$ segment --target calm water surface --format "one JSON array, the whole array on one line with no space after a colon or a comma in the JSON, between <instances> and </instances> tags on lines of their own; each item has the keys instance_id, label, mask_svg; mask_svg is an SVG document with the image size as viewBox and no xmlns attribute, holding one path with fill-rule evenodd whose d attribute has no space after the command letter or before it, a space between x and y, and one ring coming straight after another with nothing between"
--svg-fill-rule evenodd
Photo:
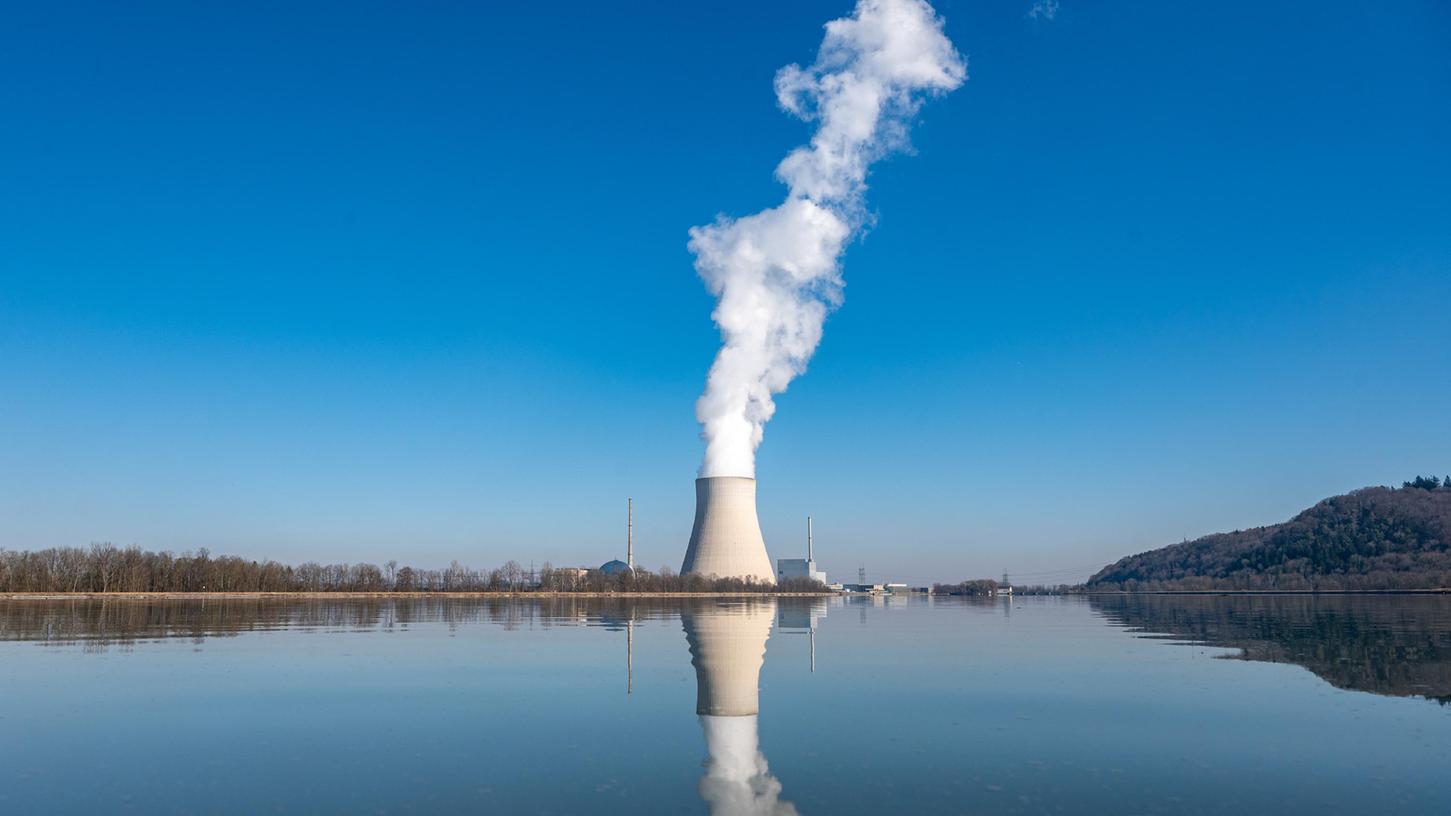
<instances>
[{"instance_id":1,"label":"calm water surface","mask_svg":"<svg viewBox=\"0 0 1451 816\"><path fill-rule=\"evenodd\" d=\"M649 600L0 603L0 813L700 813L727 814L948 813L1451 813L1451 599L1407 597L1146 597L1050 598L974 603L951 599L653 601Z\"/></svg>"}]
</instances>

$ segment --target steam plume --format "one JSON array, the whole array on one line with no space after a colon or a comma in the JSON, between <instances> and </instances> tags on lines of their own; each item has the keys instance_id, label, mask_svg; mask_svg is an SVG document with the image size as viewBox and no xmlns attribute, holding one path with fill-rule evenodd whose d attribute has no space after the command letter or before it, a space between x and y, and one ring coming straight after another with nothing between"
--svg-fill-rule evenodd
<instances>
[{"instance_id":1,"label":"steam plume","mask_svg":"<svg viewBox=\"0 0 1451 816\"><path fill-rule=\"evenodd\" d=\"M793 150L777 167L776 175L790 190L783 204L736 220L721 215L714 224L691 229L689 247L696 256L695 267L718 302L713 316L724 340L695 409L707 447L700 476L754 476L754 454L775 408L772 396L785 390L791 379L802 372L820 341L825 315L842 301L839 258L846 243L863 223L867 168L873 161L906 144L907 127L925 97L956 89L966 78L965 62L942 32L942 22L925 0L859 0L852 16L830 22L815 62L807 68L792 64L778 71L774 86L782 109L818 126L809 144Z\"/></svg>"}]
</instances>

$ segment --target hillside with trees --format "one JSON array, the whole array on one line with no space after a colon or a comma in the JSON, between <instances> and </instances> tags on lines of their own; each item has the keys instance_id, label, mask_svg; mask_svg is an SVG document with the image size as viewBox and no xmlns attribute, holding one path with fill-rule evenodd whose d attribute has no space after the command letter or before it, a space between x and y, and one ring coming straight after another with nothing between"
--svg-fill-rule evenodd
<instances>
[{"instance_id":1,"label":"hillside with trees","mask_svg":"<svg viewBox=\"0 0 1451 816\"><path fill-rule=\"evenodd\" d=\"M1155 591L1162 590L1363 590L1451 588L1451 478L1418 477L1399 488L1373 487L1326 499L1284 523L1211 535L1124 558L1091 576L1086 586L1093 590Z\"/></svg>"}]
</instances>

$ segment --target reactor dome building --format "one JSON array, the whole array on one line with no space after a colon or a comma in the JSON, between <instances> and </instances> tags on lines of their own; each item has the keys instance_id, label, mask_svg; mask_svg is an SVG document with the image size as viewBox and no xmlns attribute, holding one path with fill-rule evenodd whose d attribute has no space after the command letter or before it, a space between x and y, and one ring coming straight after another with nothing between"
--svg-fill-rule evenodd
<instances>
[{"instance_id":1,"label":"reactor dome building","mask_svg":"<svg viewBox=\"0 0 1451 816\"><path fill-rule=\"evenodd\" d=\"M756 508L756 479L747 477L717 476L696 479L696 510L693 529L680 573L748 579L763 583L776 583L759 524Z\"/></svg>"}]
</instances>

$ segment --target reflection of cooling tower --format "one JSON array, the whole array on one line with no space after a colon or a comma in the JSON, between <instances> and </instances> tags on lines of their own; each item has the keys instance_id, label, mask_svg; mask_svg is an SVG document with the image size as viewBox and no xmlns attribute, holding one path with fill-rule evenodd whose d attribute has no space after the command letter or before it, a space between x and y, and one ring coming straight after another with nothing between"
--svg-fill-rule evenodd
<instances>
[{"instance_id":1,"label":"reflection of cooling tower","mask_svg":"<svg viewBox=\"0 0 1451 816\"><path fill-rule=\"evenodd\" d=\"M781 783L771 775L758 745L759 676L776 608L774 601L763 600L732 604L706 605L683 611L682 618L697 678L697 709L705 738L708 758L699 789L714 816L789 816L797 812L791 803L780 801Z\"/></svg>"},{"instance_id":2,"label":"reflection of cooling tower","mask_svg":"<svg viewBox=\"0 0 1451 816\"><path fill-rule=\"evenodd\" d=\"M742 716L758 714L759 676L776 609L774 600L750 601L734 604L712 604L682 611L682 618L697 677L697 713L703 715Z\"/></svg>"},{"instance_id":3,"label":"reflection of cooling tower","mask_svg":"<svg viewBox=\"0 0 1451 816\"><path fill-rule=\"evenodd\" d=\"M697 503L693 529L681 572L724 577L751 578L759 582L774 583L774 577L756 513L756 481L747 477L709 477L696 480Z\"/></svg>"}]
</instances>

